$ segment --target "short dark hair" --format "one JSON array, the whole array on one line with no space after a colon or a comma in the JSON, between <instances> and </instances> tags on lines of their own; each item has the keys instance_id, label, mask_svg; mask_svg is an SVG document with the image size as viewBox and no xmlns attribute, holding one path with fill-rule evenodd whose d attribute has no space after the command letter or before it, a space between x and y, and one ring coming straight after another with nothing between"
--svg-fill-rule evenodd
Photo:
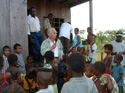
<instances>
[{"instance_id":1,"label":"short dark hair","mask_svg":"<svg viewBox=\"0 0 125 93\"><path fill-rule=\"evenodd\" d=\"M113 49L113 48L112 44L106 44L105 43L104 48L108 48L107 49L112 51Z\"/></svg>"},{"instance_id":2,"label":"short dark hair","mask_svg":"<svg viewBox=\"0 0 125 93\"><path fill-rule=\"evenodd\" d=\"M94 68L102 73L104 73L106 70L106 64L104 62L98 61L94 63Z\"/></svg>"},{"instance_id":3,"label":"short dark hair","mask_svg":"<svg viewBox=\"0 0 125 93\"><path fill-rule=\"evenodd\" d=\"M10 54L8 57L8 63L12 65L14 65L14 62L18 60L17 56L14 54Z\"/></svg>"},{"instance_id":4,"label":"short dark hair","mask_svg":"<svg viewBox=\"0 0 125 93\"><path fill-rule=\"evenodd\" d=\"M49 60L54 60L54 53L51 51L47 51L45 54L45 58Z\"/></svg>"},{"instance_id":5,"label":"short dark hair","mask_svg":"<svg viewBox=\"0 0 125 93\"><path fill-rule=\"evenodd\" d=\"M49 12L48 17L53 16L53 15L54 14L50 13Z\"/></svg>"},{"instance_id":6,"label":"short dark hair","mask_svg":"<svg viewBox=\"0 0 125 93\"><path fill-rule=\"evenodd\" d=\"M14 45L14 49L17 49L18 46L22 47L21 46L21 45L17 43Z\"/></svg>"},{"instance_id":7,"label":"short dark hair","mask_svg":"<svg viewBox=\"0 0 125 93\"><path fill-rule=\"evenodd\" d=\"M123 60L123 56L121 55L115 55L117 60L119 60L121 62Z\"/></svg>"},{"instance_id":8,"label":"short dark hair","mask_svg":"<svg viewBox=\"0 0 125 93\"><path fill-rule=\"evenodd\" d=\"M2 65L4 60L2 56L0 54L0 68Z\"/></svg>"},{"instance_id":9,"label":"short dark hair","mask_svg":"<svg viewBox=\"0 0 125 93\"><path fill-rule=\"evenodd\" d=\"M10 47L6 45L6 46L3 47L3 51L6 49L10 49Z\"/></svg>"},{"instance_id":10,"label":"short dark hair","mask_svg":"<svg viewBox=\"0 0 125 93\"><path fill-rule=\"evenodd\" d=\"M30 9L28 9L29 15L31 13L32 9L37 9L34 7L30 7Z\"/></svg>"},{"instance_id":11,"label":"short dark hair","mask_svg":"<svg viewBox=\"0 0 125 93\"><path fill-rule=\"evenodd\" d=\"M77 30L79 33L79 29L77 28L74 29Z\"/></svg>"},{"instance_id":12,"label":"short dark hair","mask_svg":"<svg viewBox=\"0 0 125 93\"><path fill-rule=\"evenodd\" d=\"M91 27L86 28L89 29L91 30Z\"/></svg>"},{"instance_id":13,"label":"short dark hair","mask_svg":"<svg viewBox=\"0 0 125 93\"><path fill-rule=\"evenodd\" d=\"M80 53L75 53L71 54L68 60L68 63L71 69L74 71L79 73L83 71L85 67L85 60L84 56Z\"/></svg>"},{"instance_id":14,"label":"short dark hair","mask_svg":"<svg viewBox=\"0 0 125 93\"><path fill-rule=\"evenodd\" d=\"M27 55L27 62L30 57L33 59L33 56L29 55L28 57Z\"/></svg>"},{"instance_id":15,"label":"short dark hair","mask_svg":"<svg viewBox=\"0 0 125 93\"><path fill-rule=\"evenodd\" d=\"M87 64L86 63L85 68L88 68L91 73L93 70L93 64L89 63L91 64Z\"/></svg>"}]
</instances>

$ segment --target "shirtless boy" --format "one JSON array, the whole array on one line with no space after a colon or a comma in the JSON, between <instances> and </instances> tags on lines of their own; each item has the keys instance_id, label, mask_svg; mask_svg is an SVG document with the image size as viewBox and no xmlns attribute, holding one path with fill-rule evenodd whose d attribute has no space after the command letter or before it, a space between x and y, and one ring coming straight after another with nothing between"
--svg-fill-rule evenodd
<instances>
[{"instance_id":1,"label":"shirtless boy","mask_svg":"<svg viewBox=\"0 0 125 93\"><path fill-rule=\"evenodd\" d=\"M51 51L47 51L45 54L46 63L51 65L52 67L52 77L53 81L52 79L52 85L54 89L54 93L58 93L57 87L58 75L58 67L57 63L54 62L54 53Z\"/></svg>"},{"instance_id":2,"label":"shirtless boy","mask_svg":"<svg viewBox=\"0 0 125 93\"><path fill-rule=\"evenodd\" d=\"M103 60L103 51L101 54L101 61L105 62L106 66L106 72L105 73L112 75L112 71L110 69L111 64L112 60L112 56L111 55L113 48L114 47L110 44L106 44L105 46L104 44L104 51L106 54L106 56Z\"/></svg>"},{"instance_id":3,"label":"shirtless boy","mask_svg":"<svg viewBox=\"0 0 125 93\"><path fill-rule=\"evenodd\" d=\"M9 67L6 71L6 72L10 72L12 76L12 80L17 83L21 84L21 73L19 69L17 68L16 67L18 58L17 57L15 54L10 54L8 57Z\"/></svg>"}]
</instances>

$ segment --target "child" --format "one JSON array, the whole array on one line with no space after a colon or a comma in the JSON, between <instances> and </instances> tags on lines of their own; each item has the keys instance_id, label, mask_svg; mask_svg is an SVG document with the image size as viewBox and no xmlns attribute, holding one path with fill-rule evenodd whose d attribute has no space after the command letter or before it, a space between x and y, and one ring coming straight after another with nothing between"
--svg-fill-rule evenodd
<instances>
[{"instance_id":1,"label":"child","mask_svg":"<svg viewBox=\"0 0 125 93\"><path fill-rule=\"evenodd\" d=\"M94 38L95 40L96 36L96 35L93 34L90 26L89 28L88 26L87 30L88 34L87 39L88 44L92 43L91 42L91 39Z\"/></svg>"},{"instance_id":2,"label":"child","mask_svg":"<svg viewBox=\"0 0 125 93\"><path fill-rule=\"evenodd\" d=\"M10 85L11 83L12 85L12 81L11 74L8 72L4 73L6 72L2 73L0 73L0 87L6 87ZM0 56L0 71L1 71L4 65L3 64L4 60L2 56Z\"/></svg>"},{"instance_id":3,"label":"child","mask_svg":"<svg viewBox=\"0 0 125 93\"><path fill-rule=\"evenodd\" d=\"M14 47L15 54L18 58L18 62L16 62L20 65L19 68L21 72L22 73L26 73L24 60L21 52L22 52L22 49L20 44L15 44Z\"/></svg>"},{"instance_id":4,"label":"child","mask_svg":"<svg viewBox=\"0 0 125 93\"><path fill-rule=\"evenodd\" d=\"M93 65L91 64L87 64L85 68L85 75L90 78L91 77L93 76Z\"/></svg>"},{"instance_id":5,"label":"child","mask_svg":"<svg viewBox=\"0 0 125 93\"><path fill-rule=\"evenodd\" d=\"M4 46L3 48L3 52L4 64L2 71L3 74L7 69L9 67L8 60L9 59L7 59L10 53L10 47L8 46Z\"/></svg>"},{"instance_id":6,"label":"child","mask_svg":"<svg viewBox=\"0 0 125 93\"><path fill-rule=\"evenodd\" d=\"M116 83L112 76L108 74L104 74L106 70L106 66L104 62L98 62L100 61L96 62L95 62L93 66L93 71L94 75L98 76L96 77L98 78L94 81L98 90L98 93L118 93L118 88Z\"/></svg>"},{"instance_id":7,"label":"child","mask_svg":"<svg viewBox=\"0 0 125 93\"><path fill-rule=\"evenodd\" d=\"M37 74L37 80L38 90L40 90L35 93L54 93L54 90L52 86L50 85L52 80L52 71L53 70L49 69L43 68L45 69L40 69Z\"/></svg>"},{"instance_id":8,"label":"child","mask_svg":"<svg viewBox=\"0 0 125 93\"><path fill-rule=\"evenodd\" d=\"M23 87L27 93L35 93L35 88L36 82L35 84L36 78L36 71L32 68L30 68L24 79Z\"/></svg>"},{"instance_id":9,"label":"child","mask_svg":"<svg viewBox=\"0 0 125 93\"><path fill-rule=\"evenodd\" d=\"M112 60L112 56L111 55L113 48L114 47L110 44L106 44L105 46L104 44L104 51L106 54L106 56L103 60L103 52L101 52L101 61L104 62L105 62L106 66L106 72L105 73L112 75L112 71L110 69L111 64Z\"/></svg>"},{"instance_id":10,"label":"child","mask_svg":"<svg viewBox=\"0 0 125 93\"><path fill-rule=\"evenodd\" d=\"M54 89L54 93L58 93L57 87L58 77L58 64L54 62L54 53L51 51L47 51L45 54L46 63L51 65L52 67L52 76L53 80L52 81L52 85Z\"/></svg>"},{"instance_id":11,"label":"child","mask_svg":"<svg viewBox=\"0 0 125 93\"><path fill-rule=\"evenodd\" d=\"M80 53L84 55L86 54L85 49L84 47L80 47L79 50Z\"/></svg>"},{"instance_id":12,"label":"child","mask_svg":"<svg viewBox=\"0 0 125 93\"><path fill-rule=\"evenodd\" d=\"M28 70L29 69L30 69L34 67L33 58L32 56L28 56L27 58L27 62L28 62L25 67L26 69L26 73Z\"/></svg>"},{"instance_id":13,"label":"child","mask_svg":"<svg viewBox=\"0 0 125 93\"><path fill-rule=\"evenodd\" d=\"M123 61L123 56L121 55L116 55L114 59L114 63L118 64L114 66L112 70L113 72L113 76L116 81L119 88L119 93L123 93L123 89L124 83L123 85L124 79L124 68L121 64L122 59Z\"/></svg>"},{"instance_id":14,"label":"child","mask_svg":"<svg viewBox=\"0 0 125 93\"><path fill-rule=\"evenodd\" d=\"M90 44L89 46L88 44L89 50L88 49L89 53L90 54L88 54L90 59L90 63L94 64L95 62L96 57L97 45L95 44L95 40L96 39L92 38Z\"/></svg>"},{"instance_id":15,"label":"child","mask_svg":"<svg viewBox=\"0 0 125 93\"><path fill-rule=\"evenodd\" d=\"M72 77L68 82L64 84L62 88L61 93L98 93L98 92L95 85L93 81L85 76L81 76L83 75L83 71L85 67L84 62L85 64L85 59L81 53L75 53L71 54L71 55L68 60L68 69L70 72Z\"/></svg>"},{"instance_id":16,"label":"child","mask_svg":"<svg viewBox=\"0 0 125 93\"><path fill-rule=\"evenodd\" d=\"M16 68L18 58L17 57L15 54L10 54L8 57L9 67L6 71L6 72L10 72L11 73L13 82L21 84L21 76L20 69Z\"/></svg>"}]
</instances>

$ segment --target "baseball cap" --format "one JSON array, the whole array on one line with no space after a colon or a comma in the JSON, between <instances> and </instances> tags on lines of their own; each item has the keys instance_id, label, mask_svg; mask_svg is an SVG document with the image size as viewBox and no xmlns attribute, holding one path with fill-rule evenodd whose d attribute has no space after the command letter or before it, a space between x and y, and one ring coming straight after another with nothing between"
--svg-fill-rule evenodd
<instances>
[{"instance_id":1,"label":"baseball cap","mask_svg":"<svg viewBox=\"0 0 125 93\"><path fill-rule=\"evenodd\" d=\"M116 36L123 36L123 32L122 31L118 31L116 34Z\"/></svg>"}]
</instances>

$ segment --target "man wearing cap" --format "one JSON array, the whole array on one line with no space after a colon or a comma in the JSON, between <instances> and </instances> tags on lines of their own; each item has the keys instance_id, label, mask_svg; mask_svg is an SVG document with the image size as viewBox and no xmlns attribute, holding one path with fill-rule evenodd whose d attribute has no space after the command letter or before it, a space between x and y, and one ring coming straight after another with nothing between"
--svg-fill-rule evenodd
<instances>
[{"instance_id":1,"label":"man wearing cap","mask_svg":"<svg viewBox=\"0 0 125 93\"><path fill-rule=\"evenodd\" d=\"M112 66L115 65L114 60L114 56L118 54L122 55L123 57L123 59L121 63L124 67L125 63L124 61L125 59L125 41L123 40L122 39L123 34L122 31L118 31L116 34L116 40L112 41L111 44L113 45L113 49L112 54L113 55L112 60L112 65L111 63Z\"/></svg>"},{"instance_id":2,"label":"man wearing cap","mask_svg":"<svg viewBox=\"0 0 125 93\"><path fill-rule=\"evenodd\" d=\"M56 41L57 33L55 29L56 28L48 28L47 32L48 36L49 37L45 40L43 42L41 46L41 54L44 56L47 51L53 51L55 60L57 61L58 64L60 62L58 61L63 59L63 47L61 41L59 39L57 40Z\"/></svg>"}]
</instances>

